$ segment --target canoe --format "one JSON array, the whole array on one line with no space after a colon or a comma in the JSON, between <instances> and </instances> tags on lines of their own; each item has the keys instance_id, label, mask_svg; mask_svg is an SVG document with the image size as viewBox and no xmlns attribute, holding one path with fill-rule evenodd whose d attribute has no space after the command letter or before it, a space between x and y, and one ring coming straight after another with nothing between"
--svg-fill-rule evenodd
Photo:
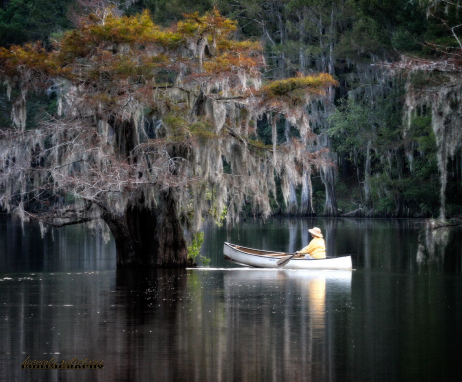
<instances>
[{"instance_id":1,"label":"canoe","mask_svg":"<svg viewBox=\"0 0 462 382\"><path fill-rule=\"evenodd\" d=\"M277 261L290 254L281 252L267 251L249 248L225 242L223 251L224 253L225 259L245 265L254 267L265 268L277 268ZM293 258L282 267L285 269L315 269L338 270L352 270L352 265L351 256L343 256L339 257L328 257L324 259L317 259Z\"/></svg>"}]
</instances>

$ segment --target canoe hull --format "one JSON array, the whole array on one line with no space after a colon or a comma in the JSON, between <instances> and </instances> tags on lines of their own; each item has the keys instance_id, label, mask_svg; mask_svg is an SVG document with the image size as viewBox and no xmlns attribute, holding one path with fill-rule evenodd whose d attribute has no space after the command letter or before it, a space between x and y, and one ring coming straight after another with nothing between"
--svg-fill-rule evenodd
<instances>
[{"instance_id":1,"label":"canoe hull","mask_svg":"<svg viewBox=\"0 0 462 382\"><path fill-rule=\"evenodd\" d=\"M258 250L244 247L225 242L223 251L225 256L231 260L248 266L263 268L277 268L276 262L284 256L288 255L287 253ZM318 269L341 270L352 270L352 265L351 256L342 256L342 257L308 260L310 259L298 258L292 259L282 268L287 269Z\"/></svg>"}]
</instances>

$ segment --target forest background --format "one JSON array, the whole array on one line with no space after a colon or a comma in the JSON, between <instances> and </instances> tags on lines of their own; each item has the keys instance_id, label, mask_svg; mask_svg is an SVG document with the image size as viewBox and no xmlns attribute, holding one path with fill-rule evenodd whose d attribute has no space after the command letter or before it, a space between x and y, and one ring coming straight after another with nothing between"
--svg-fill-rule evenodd
<instances>
[{"instance_id":1,"label":"forest background","mask_svg":"<svg viewBox=\"0 0 462 382\"><path fill-rule=\"evenodd\" d=\"M265 77L272 80L303 74L323 72L333 75L340 83L324 101L317 100L308 105L312 132L317 135L317 149L328 147L332 165L314 170L311 176L312 200L309 204L301 203L301 187L291 186L291 196L287 205L280 194L272 201L273 213L309 215L390 216L400 217L457 216L462 214L462 160L459 116L462 79L459 75L461 47L458 34L462 19L458 1L376 0L168 0L121 0L112 2L128 16L148 8L155 23L166 26L181 19L184 13L203 12L216 8L225 16L238 21L237 38L253 39L264 43L266 62ZM45 46L71 28L76 2L68 0L1 0L0 5L0 45L6 47L31 41L42 40ZM44 113L54 113L57 100L51 97L37 97L28 104L28 125L34 125ZM12 103L6 98L6 85L0 94L0 126L10 125ZM271 125L264 119L258 123L258 134L271 143ZM278 124L278 140L283 143L291 133L290 125L282 119Z\"/></svg>"}]
</instances>

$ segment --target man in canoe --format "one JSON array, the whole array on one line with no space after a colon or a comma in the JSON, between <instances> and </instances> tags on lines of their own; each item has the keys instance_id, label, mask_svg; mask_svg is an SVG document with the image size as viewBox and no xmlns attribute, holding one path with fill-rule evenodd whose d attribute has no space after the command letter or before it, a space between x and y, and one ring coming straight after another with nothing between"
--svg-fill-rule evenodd
<instances>
[{"instance_id":1,"label":"man in canoe","mask_svg":"<svg viewBox=\"0 0 462 382\"><path fill-rule=\"evenodd\" d=\"M309 231L313 237L308 246L305 247L299 251L295 252L296 255L305 255L305 259L319 259L326 258L326 252L325 243L320 228L315 227L307 230Z\"/></svg>"}]
</instances>

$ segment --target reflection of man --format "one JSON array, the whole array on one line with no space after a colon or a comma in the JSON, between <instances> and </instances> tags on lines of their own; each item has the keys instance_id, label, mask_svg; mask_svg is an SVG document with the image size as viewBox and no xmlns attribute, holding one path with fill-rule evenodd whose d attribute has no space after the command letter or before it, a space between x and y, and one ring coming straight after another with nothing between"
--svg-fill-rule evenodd
<instances>
[{"instance_id":1,"label":"reflection of man","mask_svg":"<svg viewBox=\"0 0 462 382\"><path fill-rule=\"evenodd\" d=\"M307 230L309 231L313 237L308 246L295 253L298 254L305 254L305 259L319 259L326 258L326 252L325 243L320 228L316 227Z\"/></svg>"}]
</instances>

